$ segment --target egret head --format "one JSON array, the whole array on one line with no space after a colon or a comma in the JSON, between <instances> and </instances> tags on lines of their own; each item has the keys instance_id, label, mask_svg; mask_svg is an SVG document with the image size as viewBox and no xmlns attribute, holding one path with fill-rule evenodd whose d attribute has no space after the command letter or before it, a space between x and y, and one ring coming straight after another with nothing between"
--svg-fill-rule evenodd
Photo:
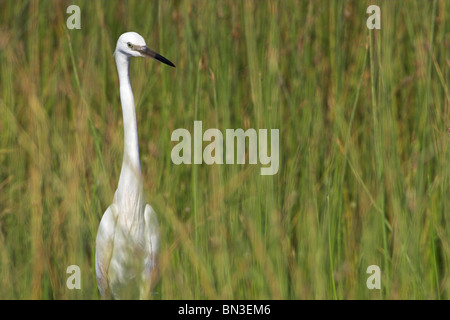
<instances>
[{"instance_id":1,"label":"egret head","mask_svg":"<svg viewBox=\"0 0 450 320\"><path fill-rule=\"evenodd\" d=\"M176 67L173 63L164 57L147 47L145 40L142 36L135 32L128 32L123 34L118 38L116 49L114 55L121 54L128 58L133 57L141 57L152 58L173 67Z\"/></svg>"}]
</instances>

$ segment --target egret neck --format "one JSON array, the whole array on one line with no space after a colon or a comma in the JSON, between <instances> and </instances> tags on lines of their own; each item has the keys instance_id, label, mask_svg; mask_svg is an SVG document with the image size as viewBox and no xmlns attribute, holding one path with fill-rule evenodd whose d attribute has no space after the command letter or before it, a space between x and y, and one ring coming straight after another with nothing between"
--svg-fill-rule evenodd
<instances>
[{"instance_id":1,"label":"egret neck","mask_svg":"<svg viewBox=\"0 0 450 320\"><path fill-rule=\"evenodd\" d=\"M134 99L129 76L129 66L130 58L119 52L115 52L115 58L118 72L120 88L120 96L123 115L124 137L124 148L123 161L117 190L114 201L122 208L127 208L131 205L136 205L145 204L142 198L142 177L138 141L138 136L136 116ZM130 195L135 195L134 199L130 199ZM140 212L140 210L130 210L133 212ZM128 217L134 219L140 217Z\"/></svg>"}]
</instances>

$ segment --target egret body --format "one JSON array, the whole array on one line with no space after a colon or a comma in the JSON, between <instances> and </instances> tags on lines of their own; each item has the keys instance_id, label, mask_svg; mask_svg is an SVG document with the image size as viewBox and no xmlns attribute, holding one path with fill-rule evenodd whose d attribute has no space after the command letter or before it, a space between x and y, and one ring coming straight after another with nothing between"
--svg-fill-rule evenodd
<instances>
[{"instance_id":1,"label":"egret body","mask_svg":"<svg viewBox=\"0 0 450 320\"><path fill-rule=\"evenodd\" d=\"M122 166L117 189L112 203L105 212L101 220L96 240L96 247L95 264L98 287L102 298L149 298L157 270L156 264L159 245L159 226L156 214L150 205L146 203L143 188L143 181L139 154L137 124L134 99L129 76L129 65L131 57L151 57L175 68L175 64L148 48L143 37L134 32L126 32L119 37L114 55L118 72L120 88L120 97L123 115L124 137L124 149Z\"/></svg>"}]
</instances>

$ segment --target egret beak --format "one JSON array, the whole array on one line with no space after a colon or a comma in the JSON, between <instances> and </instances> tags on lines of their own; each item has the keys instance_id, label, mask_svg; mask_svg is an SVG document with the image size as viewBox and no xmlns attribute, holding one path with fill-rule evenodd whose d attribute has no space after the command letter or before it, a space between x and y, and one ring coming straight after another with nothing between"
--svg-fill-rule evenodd
<instances>
[{"instance_id":1,"label":"egret beak","mask_svg":"<svg viewBox=\"0 0 450 320\"><path fill-rule=\"evenodd\" d=\"M175 67L175 65L170 61L164 57L157 53L152 50L146 46L138 46L140 47L135 46L135 50L141 53L143 56L147 57L152 58L170 66Z\"/></svg>"}]
</instances>

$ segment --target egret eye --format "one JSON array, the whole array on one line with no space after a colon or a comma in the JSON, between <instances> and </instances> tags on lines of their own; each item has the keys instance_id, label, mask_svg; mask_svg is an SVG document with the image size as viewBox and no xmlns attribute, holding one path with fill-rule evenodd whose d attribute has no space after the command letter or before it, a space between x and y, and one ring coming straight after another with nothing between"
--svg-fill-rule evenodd
<instances>
[{"instance_id":1,"label":"egret eye","mask_svg":"<svg viewBox=\"0 0 450 320\"><path fill-rule=\"evenodd\" d=\"M129 41L127 44L129 48L133 49L133 43L132 45Z\"/></svg>"}]
</instances>

